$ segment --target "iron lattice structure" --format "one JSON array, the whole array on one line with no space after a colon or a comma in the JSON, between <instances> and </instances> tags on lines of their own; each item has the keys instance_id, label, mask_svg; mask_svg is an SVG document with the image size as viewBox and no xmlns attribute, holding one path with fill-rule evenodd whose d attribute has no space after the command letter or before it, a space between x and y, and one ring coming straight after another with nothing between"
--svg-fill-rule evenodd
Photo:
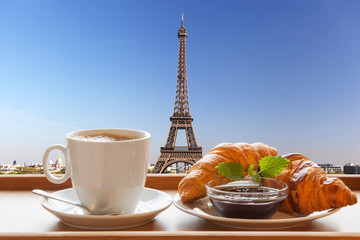
<instances>
[{"instance_id":1,"label":"iron lattice structure","mask_svg":"<svg viewBox=\"0 0 360 240\"><path fill-rule=\"evenodd\" d=\"M202 147L198 146L192 123L193 119L190 114L190 109L189 104L187 82L186 57L186 42L187 34L186 29L184 26L183 15L182 18L182 24L178 32L179 44L178 69L177 76L177 81L175 103L173 115L170 118L171 124L165 146L160 148L160 156L155 165L151 173L162 173L171 165L175 163L184 163L184 167L186 172L186 166L193 165L198 160L202 158ZM175 146L178 130L182 129L185 130L187 143L187 146Z\"/></svg>"}]
</instances>

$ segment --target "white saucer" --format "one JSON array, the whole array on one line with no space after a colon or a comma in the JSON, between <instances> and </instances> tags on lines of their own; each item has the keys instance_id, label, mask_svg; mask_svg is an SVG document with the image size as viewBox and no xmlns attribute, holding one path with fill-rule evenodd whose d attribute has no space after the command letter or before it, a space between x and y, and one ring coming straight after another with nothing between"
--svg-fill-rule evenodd
<instances>
[{"instance_id":1,"label":"white saucer","mask_svg":"<svg viewBox=\"0 0 360 240\"><path fill-rule=\"evenodd\" d=\"M305 216L295 216L281 212L276 213L269 219L251 219L229 218L222 217L214 208L211 203L208 197L189 203L184 204L181 200L178 193L173 200L174 205L179 209L189 214L202 218L219 225L237 228L252 230L273 230L286 229L298 227L310 224L313 220L327 216L332 214L340 210L340 208L336 209L332 209L320 212L315 212L312 214Z\"/></svg>"},{"instance_id":2,"label":"white saucer","mask_svg":"<svg viewBox=\"0 0 360 240\"><path fill-rule=\"evenodd\" d=\"M151 221L161 212L168 208L171 204L172 200L170 196L164 192L149 188L145 188L141 196L140 201L134 214L129 214L109 216L97 215L89 215L85 213L80 208L58 201L46 198L43 199L41 203L44 208L59 218L60 221L67 225L78 228L98 230L109 230L129 228L143 225ZM70 188L52 193L55 195L72 201L79 202L76 194L74 188Z\"/></svg>"}]
</instances>

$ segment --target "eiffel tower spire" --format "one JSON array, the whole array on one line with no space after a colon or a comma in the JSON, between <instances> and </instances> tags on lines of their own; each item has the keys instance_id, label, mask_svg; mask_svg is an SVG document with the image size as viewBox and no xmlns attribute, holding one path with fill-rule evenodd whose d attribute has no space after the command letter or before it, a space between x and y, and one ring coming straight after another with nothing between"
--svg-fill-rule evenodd
<instances>
[{"instance_id":1,"label":"eiffel tower spire","mask_svg":"<svg viewBox=\"0 0 360 240\"><path fill-rule=\"evenodd\" d=\"M178 31L179 45L178 68L174 110L173 114L170 118L171 124L168 136L164 147L161 147L160 152L160 156L152 171L154 173L163 173L167 167L175 163L177 164L181 162L184 163L185 168L193 164L202 157L202 148L198 146L192 124L193 120L190 114L189 100L188 95L186 61L186 42L187 34L186 29L184 26L184 19L182 13L182 24ZM178 130L182 130L185 130L186 134L187 146L175 146Z\"/></svg>"},{"instance_id":2,"label":"eiffel tower spire","mask_svg":"<svg viewBox=\"0 0 360 240\"><path fill-rule=\"evenodd\" d=\"M184 14L182 12L182 26L180 27L184 27Z\"/></svg>"}]
</instances>

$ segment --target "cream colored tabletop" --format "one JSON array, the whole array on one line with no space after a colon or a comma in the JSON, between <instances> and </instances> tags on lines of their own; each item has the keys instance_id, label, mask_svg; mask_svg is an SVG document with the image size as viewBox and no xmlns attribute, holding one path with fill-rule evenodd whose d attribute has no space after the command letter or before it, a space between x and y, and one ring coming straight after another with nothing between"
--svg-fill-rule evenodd
<instances>
[{"instance_id":1,"label":"cream colored tabletop","mask_svg":"<svg viewBox=\"0 0 360 240\"><path fill-rule=\"evenodd\" d=\"M92 231L79 229L67 226L62 223L54 216L43 208L40 203L42 198L28 191L0 191L0 206L1 210L0 227L1 237L25 237L66 236L70 237L101 236L116 236L123 237L132 235L153 237L154 232L159 238L162 234L165 236L191 236L195 237L205 236L220 237L231 233L235 236L248 236L248 238L263 236L263 237L278 236L299 236L315 238L322 236L342 237L346 236L351 237L360 236L360 204L343 208L338 212L320 219L313 221L311 225L298 229L294 229L283 231L245 231L218 225L188 214L179 210L173 205L156 217L155 220L146 225L124 230L106 231ZM176 194L176 190L164 190L173 197ZM357 191L359 198L360 192Z\"/></svg>"},{"instance_id":2,"label":"cream colored tabletop","mask_svg":"<svg viewBox=\"0 0 360 240\"><path fill-rule=\"evenodd\" d=\"M46 189L50 192L70 187L72 183L68 182L60 186L49 184L44 177L35 177L0 177L0 239L172 239L242 239L246 240L255 239L360 239L360 203L343 208L331 215L313 221L311 225L296 229L288 229L284 231L247 231L218 225L203 219L186 213L178 209L173 205L161 213L151 222L145 225L124 230L104 231L96 231L79 229L67 226L62 223L53 215L45 210L40 204L42 197L32 194L31 189L36 188ZM148 176L147 187L160 189L173 197L176 193L176 186L183 176ZM344 179L353 189L359 189L360 177ZM360 190L354 190L357 195L360 200Z\"/></svg>"}]
</instances>

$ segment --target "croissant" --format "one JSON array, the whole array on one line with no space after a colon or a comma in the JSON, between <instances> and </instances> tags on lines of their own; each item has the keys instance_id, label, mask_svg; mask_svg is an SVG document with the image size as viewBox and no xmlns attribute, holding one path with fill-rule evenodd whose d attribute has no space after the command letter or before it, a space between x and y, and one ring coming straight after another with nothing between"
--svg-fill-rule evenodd
<instances>
[{"instance_id":1,"label":"croissant","mask_svg":"<svg viewBox=\"0 0 360 240\"><path fill-rule=\"evenodd\" d=\"M280 208L280 211L296 214L306 215L314 212L356 204L357 200L356 194L349 189L339 178L329 178L323 169L302 154L289 154L284 156L291 161L283 172L279 174L276 178L285 182L288 184L289 192L288 196L283 202ZM206 196L206 189L205 185L207 182L221 177L215 168L219 162L241 162L246 170L253 163L254 169L258 169L258 163L263 157L271 155L276 156L277 150L262 143L246 144L248 143L222 143L215 147L191 168L188 175L181 180L178 186L178 191L181 199L184 203L193 201Z\"/></svg>"},{"instance_id":2,"label":"croissant","mask_svg":"<svg viewBox=\"0 0 360 240\"><path fill-rule=\"evenodd\" d=\"M349 189L339 178L329 178L324 170L317 165L302 154L289 154L284 156L286 158L291 161L282 173L276 178L283 181L288 184L289 192L288 197L283 202L280 208L280 211L288 212L292 214L300 214L305 215L310 214L316 211L321 211L332 208L337 208L355 204L357 203L357 199L356 194Z\"/></svg>"},{"instance_id":3,"label":"croissant","mask_svg":"<svg viewBox=\"0 0 360 240\"><path fill-rule=\"evenodd\" d=\"M258 167L258 163L263 157L271 155L276 157L277 153L277 150L262 143L255 143L251 144L243 143L221 143L214 148L201 159L193 165L188 174L188 175L181 180L178 186L178 190L182 203L190 202L206 196L206 189L205 184L211 180L222 177L215 168L220 162L240 162L246 170L249 166L249 165L254 164L256 170Z\"/></svg>"}]
</instances>

